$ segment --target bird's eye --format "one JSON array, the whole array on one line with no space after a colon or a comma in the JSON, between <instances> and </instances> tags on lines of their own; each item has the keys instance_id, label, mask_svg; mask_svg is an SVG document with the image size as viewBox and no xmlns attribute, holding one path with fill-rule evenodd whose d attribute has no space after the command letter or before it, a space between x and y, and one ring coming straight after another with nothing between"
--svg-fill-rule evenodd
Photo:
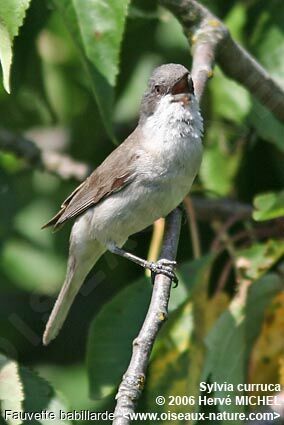
<instances>
[{"instance_id":1,"label":"bird's eye","mask_svg":"<svg viewBox=\"0 0 284 425\"><path fill-rule=\"evenodd\" d=\"M155 92L156 94L160 94L161 90L161 87L159 85L155 85Z\"/></svg>"}]
</instances>

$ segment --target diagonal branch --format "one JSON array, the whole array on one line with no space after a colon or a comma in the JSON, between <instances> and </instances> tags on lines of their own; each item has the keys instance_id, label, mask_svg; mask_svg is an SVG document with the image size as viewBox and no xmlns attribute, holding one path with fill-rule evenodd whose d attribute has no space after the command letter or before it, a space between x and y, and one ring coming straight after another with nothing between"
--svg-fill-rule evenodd
<instances>
[{"instance_id":1,"label":"diagonal branch","mask_svg":"<svg viewBox=\"0 0 284 425\"><path fill-rule=\"evenodd\" d=\"M280 121L284 122L284 91L268 73L246 50L233 40L227 27L214 15L207 9L195 0L160 0L160 3L171 11L180 22L191 46L194 60L193 65L193 69L197 65L198 73L203 74L203 78L198 77L198 92L203 93L204 85L208 77L212 75L212 66L215 56L217 62L228 77L233 79L241 84L273 113ZM203 60L203 56L208 56L205 64ZM194 69L193 76L196 77Z\"/></svg>"},{"instance_id":2,"label":"diagonal branch","mask_svg":"<svg viewBox=\"0 0 284 425\"><path fill-rule=\"evenodd\" d=\"M171 287L171 279L164 275L156 275L150 305L142 327L137 337L133 342L133 350L131 359L127 370L124 375L116 396L117 404L114 414L114 419L113 424L118 425L128 425L131 421L131 414L133 413L144 386L146 372L152 348L158 333L164 321L166 320ZM181 210L175 209L168 217L166 223L166 227L162 250L160 258L174 259L176 255L181 224ZM172 235L177 235L174 239Z\"/></svg>"},{"instance_id":3,"label":"diagonal branch","mask_svg":"<svg viewBox=\"0 0 284 425\"><path fill-rule=\"evenodd\" d=\"M238 82L248 89L267 109L271 111L278 120L284 122L284 91L260 64L243 48L228 35L222 47L218 53L218 63L226 75Z\"/></svg>"}]
</instances>

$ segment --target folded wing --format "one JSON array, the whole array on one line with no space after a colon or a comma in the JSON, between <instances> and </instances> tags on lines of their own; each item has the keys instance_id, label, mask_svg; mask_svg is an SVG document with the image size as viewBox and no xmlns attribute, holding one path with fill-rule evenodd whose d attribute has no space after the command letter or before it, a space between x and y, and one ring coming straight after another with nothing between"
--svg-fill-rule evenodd
<instances>
[{"instance_id":1,"label":"folded wing","mask_svg":"<svg viewBox=\"0 0 284 425\"><path fill-rule=\"evenodd\" d=\"M94 206L99 202L113 193L121 190L135 178L134 166L133 165L137 156L136 150L134 145L137 143L137 129L126 141L113 151L99 167L80 185L73 191L63 203L60 210L50 221L45 224L42 228L53 226L55 230L59 229L65 222L80 215L88 209Z\"/></svg>"}]
</instances>

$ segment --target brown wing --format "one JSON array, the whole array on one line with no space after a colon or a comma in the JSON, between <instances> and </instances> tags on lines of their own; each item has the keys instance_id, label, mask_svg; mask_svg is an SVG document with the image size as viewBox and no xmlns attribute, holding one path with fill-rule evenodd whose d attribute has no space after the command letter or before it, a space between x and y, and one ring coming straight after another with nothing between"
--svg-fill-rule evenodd
<instances>
[{"instance_id":1,"label":"brown wing","mask_svg":"<svg viewBox=\"0 0 284 425\"><path fill-rule=\"evenodd\" d=\"M122 189L134 179L134 162L137 157L136 148L138 133L137 128L119 147L115 149L97 169L80 185L75 189L63 203L59 212L48 222L42 228L53 226L55 230L59 228L68 220L78 216L88 209L107 197L109 195Z\"/></svg>"}]
</instances>

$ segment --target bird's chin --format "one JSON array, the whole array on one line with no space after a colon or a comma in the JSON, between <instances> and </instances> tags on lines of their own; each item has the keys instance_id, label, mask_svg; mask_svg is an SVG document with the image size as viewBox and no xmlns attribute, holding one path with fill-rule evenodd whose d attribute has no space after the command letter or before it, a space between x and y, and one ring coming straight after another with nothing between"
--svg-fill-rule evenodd
<instances>
[{"instance_id":1,"label":"bird's chin","mask_svg":"<svg viewBox=\"0 0 284 425\"><path fill-rule=\"evenodd\" d=\"M187 93L180 93L172 96L172 102L176 102L182 104L184 106L186 106L190 104L191 98L191 94Z\"/></svg>"}]
</instances>

